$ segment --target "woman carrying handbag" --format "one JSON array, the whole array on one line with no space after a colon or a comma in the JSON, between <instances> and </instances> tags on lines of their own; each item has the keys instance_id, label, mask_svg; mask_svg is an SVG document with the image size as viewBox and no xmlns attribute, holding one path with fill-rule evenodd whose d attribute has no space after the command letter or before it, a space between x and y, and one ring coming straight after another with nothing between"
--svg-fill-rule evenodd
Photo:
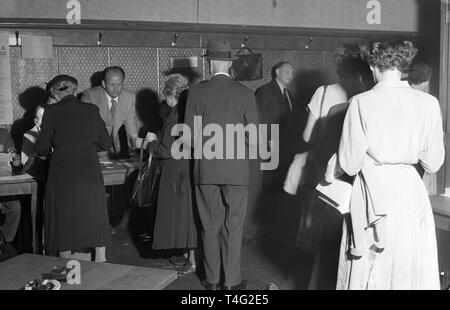
<instances>
[{"instance_id":1,"label":"woman carrying handbag","mask_svg":"<svg viewBox=\"0 0 450 310\"><path fill-rule=\"evenodd\" d=\"M337 49L334 54L339 78L339 83L319 87L313 96L308 106L309 110L309 116L303 135L304 141L312 145L312 150L307 154L308 158L302 172L302 178L306 181L302 188L302 211L295 245L303 250L315 254L315 259L308 289L334 289L336 284L340 238L342 231L342 216L335 210L319 199L315 189L317 185L324 177L328 161L339 147L340 133L342 129L343 115L345 116L349 98L356 94L363 92L367 88L362 81L364 76L370 72L367 63L363 62L359 54L359 47L355 44L344 44Z\"/></svg>"},{"instance_id":2,"label":"woman carrying handbag","mask_svg":"<svg viewBox=\"0 0 450 310\"><path fill-rule=\"evenodd\" d=\"M187 79L177 73L169 76L164 89L165 103L170 109L165 118L163 127L158 136L153 133L147 134L145 143L148 144L148 149L153 159L159 160L162 166L161 175L157 197L156 216L154 224L152 248L156 250L171 249L180 250L184 252L183 262L178 263L176 255L169 260L175 265L184 267L180 272L184 274L196 272L195 248L197 248L197 226L194 218L194 214L190 167L190 161L185 159L176 160L172 157L171 150L172 145L178 137L172 136L171 132L173 127L184 121L184 112L187 95L186 89L188 84Z\"/></svg>"}]
</instances>

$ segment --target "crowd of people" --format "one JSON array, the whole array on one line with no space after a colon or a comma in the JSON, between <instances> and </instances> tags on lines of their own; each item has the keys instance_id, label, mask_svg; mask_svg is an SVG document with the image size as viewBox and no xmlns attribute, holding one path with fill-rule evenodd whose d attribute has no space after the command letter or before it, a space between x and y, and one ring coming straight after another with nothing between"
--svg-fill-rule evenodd
<instances>
[{"instance_id":1,"label":"crowd of people","mask_svg":"<svg viewBox=\"0 0 450 310\"><path fill-rule=\"evenodd\" d=\"M428 93L432 71L428 64L413 62L418 50L410 42L390 43L342 44L334 53L339 81L335 84L319 86L307 106L307 122L303 129L297 118L300 108L288 88L294 78L294 68L289 62L280 62L272 69L272 81L254 92L230 78L229 71L234 58L229 42L209 41L206 54L212 78L193 86L182 74L171 74L166 79L160 111L162 122L140 138L135 111L135 94L123 89L125 73L119 66L104 69L102 85L85 91L77 97L78 81L69 75L58 75L45 88L53 103L36 107L35 126L24 134L21 160L24 167L31 158L49 159L49 169L45 184L45 254L68 258L95 248L95 262L106 262L106 250L111 243L111 207L107 199L99 158L119 158L131 150L143 147L162 168L151 235L153 249L182 249L187 263L183 273L193 273L201 263L204 270L203 286L211 290L248 288L241 271L243 239L259 239L265 230L255 218L260 211L260 195L269 188L281 190L290 164L296 154L308 150L308 164L300 173L306 181L293 199L314 205L317 227L310 227L310 232L299 229L296 245L308 251L313 249L315 260L308 289L440 289L434 220L426 188L422 179L424 172L434 173L441 167L444 157L442 118L438 100ZM202 133L195 130L195 118L201 116L204 126L214 124L223 129L228 125L280 124L279 142L269 131L266 148L279 147L280 159L278 168L273 171L260 171L259 159L215 158L174 159L172 148L175 141L183 141L183 147L195 148ZM319 198L315 188L327 175L352 182L349 213L341 215ZM0 203L0 212L5 215L1 227L0 245L13 240L20 218L20 204L16 201L5 201ZM0 132L0 146L3 153L16 154L6 130ZM182 123L193 129L190 137L174 135L173 128ZM260 143L247 137L247 147ZM119 134L123 125L126 131L125 138Z\"/></svg>"}]
</instances>

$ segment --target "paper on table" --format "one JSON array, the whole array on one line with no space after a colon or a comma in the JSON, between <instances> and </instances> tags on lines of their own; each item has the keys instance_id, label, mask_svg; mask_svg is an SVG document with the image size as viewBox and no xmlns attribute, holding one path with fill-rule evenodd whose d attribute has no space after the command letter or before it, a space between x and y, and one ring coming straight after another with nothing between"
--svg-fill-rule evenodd
<instances>
[{"instance_id":1,"label":"paper on table","mask_svg":"<svg viewBox=\"0 0 450 310\"><path fill-rule=\"evenodd\" d=\"M48 36L38 36L22 35L22 58L36 58L38 59L53 58L53 50L52 37Z\"/></svg>"},{"instance_id":2,"label":"paper on table","mask_svg":"<svg viewBox=\"0 0 450 310\"><path fill-rule=\"evenodd\" d=\"M100 161L100 164L103 165L111 165L114 163L110 161Z\"/></svg>"},{"instance_id":3,"label":"paper on table","mask_svg":"<svg viewBox=\"0 0 450 310\"><path fill-rule=\"evenodd\" d=\"M335 179L332 183L327 185L319 183L316 188L319 193L318 198L326 202L337 209L341 214L345 214L350 212L350 201L352 188L352 184L351 184L340 179Z\"/></svg>"}]
</instances>

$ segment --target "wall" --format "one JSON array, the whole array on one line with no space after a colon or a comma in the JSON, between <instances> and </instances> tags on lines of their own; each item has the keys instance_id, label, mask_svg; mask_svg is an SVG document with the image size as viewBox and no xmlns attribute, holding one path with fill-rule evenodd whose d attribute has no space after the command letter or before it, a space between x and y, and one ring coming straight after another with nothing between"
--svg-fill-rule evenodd
<instances>
[{"instance_id":1,"label":"wall","mask_svg":"<svg viewBox=\"0 0 450 310\"><path fill-rule=\"evenodd\" d=\"M341 29L366 30L405 31L413 32L418 31L419 9L418 2L414 0L381 0L381 25L369 25L365 19L369 11L366 0L252 0L201 0L199 8L199 23L210 23L244 25L259 25L295 27Z\"/></svg>"},{"instance_id":2,"label":"wall","mask_svg":"<svg viewBox=\"0 0 450 310\"><path fill-rule=\"evenodd\" d=\"M53 51L54 59L21 59L21 47L11 47L12 90L14 101L14 120L20 119L24 113L24 109L19 101L19 95L32 86L42 86L57 74L70 74L78 79L80 91L91 87L91 75L111 65L118 65L123 67L128 75L125 81L125 87L136 92L144 89L148 89L161 93L166 75L170 69L170 57L185 56L202 56L206 51L201 48L160 48L138 47L84 47L56 46ZM272 66L281 61L290 61L297 71L297 75L304 78L298 82L311 84L307 89L312 88L326 81L331 82L335 80L334 65L332 60L331 51L267 50L253 50L263 54L263 61L264 79L242 83L254 90L258 87L270 81L270 71ZM208 68L203 58L199 57L199 67L195 70L199 80L208 78ZM315 76L315 81L311 80L310 76Z\"/></svg>"},{"instance_id":3,"label":"wall","mask_svg":"<svg viewBox=\"0 0 450 310\"><path fill-rule=\"evenodd\" d=\"M92 23L96 21L160 22L206 24L291 27L300 28L318 28L387 31L417 32L419 30L420 8L419 0L378 0L381 5L381 25L371 25L367 23L366 17L370 9L367 8L368 0L223 0L130 0L126 1L118 0L79 0L81 7L81 18L84 23ZM66 0L2 0L0 4L0 22L5 21L17 22L18 19L38 21L43 20L51 20L55 23L65 23L67 13Z\"/></svg>"}]
</instances>

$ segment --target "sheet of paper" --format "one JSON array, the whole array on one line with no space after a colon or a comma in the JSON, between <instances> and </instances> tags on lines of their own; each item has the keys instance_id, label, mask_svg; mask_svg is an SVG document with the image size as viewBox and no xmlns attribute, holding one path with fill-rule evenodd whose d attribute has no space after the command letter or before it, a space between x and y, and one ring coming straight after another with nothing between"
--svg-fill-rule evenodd
<instances>
[{"instance_id":1,"label":"sheet of paper","mask_svg":"<svg viewBox=\"0 0 450 310\"><path fill-rule=\"evenodd\" d=\"M22 45L22 58L36 58L40 59L53 58L53 50L52 37L48 36L41 36L21 35Z\"/></svg>"},{"instance_id":2,"label":"sheet of paper","mask_svg":"<svg viewBox=\"0 0 450 310\"><path fill-rule=\"evenodd\" d=\"M10 53L8 33L0 33L0 125L8 125L13 123L13 108L12 103L11 80Z\"/></svg>"},{"instance_id":3,"label":"sheet of paper","mask_svg":"<svg viewBox=\"0 0 450 310\"><path fill-rule=\"evenodd\" d=\"M319 184L317 185L316 190L321 194L317 197L323 200L336 208L341 214L345 214L350 212L350 201L351 197L352 185L346 182L339 179L335 179L333 183L327 185Z\"/></svg>"}]
</instances>

